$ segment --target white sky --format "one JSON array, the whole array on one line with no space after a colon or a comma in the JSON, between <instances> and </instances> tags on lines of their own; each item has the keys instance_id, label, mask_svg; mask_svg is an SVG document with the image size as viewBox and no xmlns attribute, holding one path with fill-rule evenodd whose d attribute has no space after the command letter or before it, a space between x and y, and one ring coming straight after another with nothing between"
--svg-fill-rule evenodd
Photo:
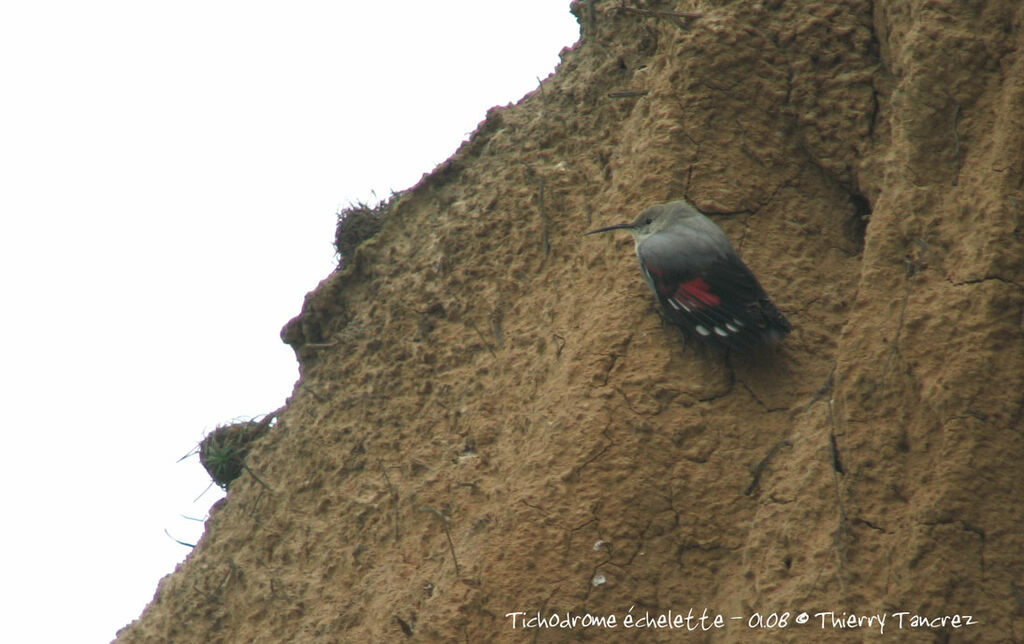
<instances>
[{"instance_id":1,"label":"white sky","mask_svg":"<svg viewBox=\"0 0 1024 644\"><path fill-rule=\"evenodd\" d=\"M0 473L3 525L0 529L0 642L106 642L149 603L158 581L189 553L163 533L194 543L203 526L180 515L201 516L220 496L215 488L193 503L209 482L196 457L177 463L216 424L275 410L290 393L298 372L292 351L278 339L280 327L300 310L303 296L332 270L335 213L346 204L405 189L452 153L492 106L516 101L553 70L559 50L579 37L567 0L334 2L36 1L0 5L0 292L2 296L0 386L5 458Z\"/></svg>"}]
</instances>

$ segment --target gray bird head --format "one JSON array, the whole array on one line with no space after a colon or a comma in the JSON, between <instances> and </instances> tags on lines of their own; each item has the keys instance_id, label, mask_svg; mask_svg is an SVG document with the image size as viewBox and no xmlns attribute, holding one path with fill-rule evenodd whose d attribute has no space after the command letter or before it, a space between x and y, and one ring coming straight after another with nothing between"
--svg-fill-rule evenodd
<instances>
[{"instance_id":1,"label":"gray bird head","mask_svg":"<svg viewBox=\"0 0 1024 644\"><path fill-rule=\"evenodd\" d=\"M587 235L615 230L628 230L633 236L637 243L652 235L662 232L683 229L691 229L706 230L709 225L717 230L717 226L694 208L691 204L684 200L671 202L652 206L646 209L632 222L622 223L604 227L584 233Z\"/></svg>"}]
</instances>

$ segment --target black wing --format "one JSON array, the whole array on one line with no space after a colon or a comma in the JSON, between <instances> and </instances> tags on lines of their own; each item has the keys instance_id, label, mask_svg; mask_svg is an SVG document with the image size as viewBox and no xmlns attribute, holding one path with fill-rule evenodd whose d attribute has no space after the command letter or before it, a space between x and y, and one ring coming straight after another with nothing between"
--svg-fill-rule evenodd
<instances>
[{"instance_id":1,"label":"black wing","mask_svg":"<svg viewBox=\"0 0 1024 644\"><path fill-rule=\"evenodd\" d=\"M637 250L643 272L669 321L705 341L733 348L745 348L780 339L791 329L789 323L771 302L749 268L732 252L717 252L708 245L693 244L685 245L652 236L640 244ZM681 247L693 249L684 255L670 250Z\"/></svg>"}]
</instances>

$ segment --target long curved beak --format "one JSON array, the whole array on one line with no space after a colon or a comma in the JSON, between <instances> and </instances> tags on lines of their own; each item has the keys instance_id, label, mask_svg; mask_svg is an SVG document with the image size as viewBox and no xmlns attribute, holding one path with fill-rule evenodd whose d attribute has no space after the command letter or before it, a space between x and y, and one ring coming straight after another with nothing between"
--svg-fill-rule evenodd
<instances>
[{"instance_id":1,"label":"long curved beak","mask_svg":"<svg viewBox=\"0 0 1024 644\"><path fill-rule=\"evenodd\" d=\"M635 225L631 222L627 222L604 227L590 231L583 234L588 235L604 232L615 230L626 229L632 229Z\"/></svg>"}]
</instances>

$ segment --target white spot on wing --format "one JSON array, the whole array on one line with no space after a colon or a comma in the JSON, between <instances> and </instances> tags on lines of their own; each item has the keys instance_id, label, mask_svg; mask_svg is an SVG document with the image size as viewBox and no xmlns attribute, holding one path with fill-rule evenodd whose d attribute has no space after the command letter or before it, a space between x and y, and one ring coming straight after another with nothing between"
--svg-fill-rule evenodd
<instances>
[{"instance_id":1,"label":"white spot on wing","mask_svg":"<svg viewBox=\"0 0 1024 644\"><path fill-rule=\"evenodd\" d=\"M671 307L677 310L680 308L678 304L672 299L668 299L668 302Z\"/></svg>"},{"instance_id":2,"label":"white spot on wing","mask_svg":"<svg viewBox=\"0 0 1024 644\"><path fill-rule=\"evenodd\" d=\"M695 330L702 336L706 336L710 335L710 331L705 327L699 324L695 326Z\"/></svg>"},{"instance_id":3,"label":"white spot on wing","mask_svg":"<svg viewBox=\"0 0 1024 644\"><path fill-rule=\"evenodd\" d=\"M739 328L730 323L726 323L726 325L725 325L727 329L728 330L734 333L739 331Z\"/></svg>"},{"instance_id":4,"label":"white spot on wing","mask_svg":"<svg viewBox=\"0 0 1024 644\"><path fill-rule=\"evenodd\" d=\"M728 336L728 332L717 326L714 327L714 332L718 335L722 337L724 337Z\"/></svg>"},{"instance_id":5,"label":"white spot on wing","mask_svg":"<svg viewBox=\"0 0 1024 644\"><path fill-rule=\"evenodd\" d=\"M743 324L738 318L734 318L733 321L733 322L737 327L741 327L744 325Z\"/></svg>"},{"instance_id":6,"label":"white spot on wing","mask_svg":"<svg viewBox=\"0 0 1024 644\"><path fill-rule=\"evenodd\" d=\"M688 312L692 312L692 309L683 302L677 299L673 300L679 305L675 308L677 308L681 307L684 311Z\"/></svg>"}]
</instances>

